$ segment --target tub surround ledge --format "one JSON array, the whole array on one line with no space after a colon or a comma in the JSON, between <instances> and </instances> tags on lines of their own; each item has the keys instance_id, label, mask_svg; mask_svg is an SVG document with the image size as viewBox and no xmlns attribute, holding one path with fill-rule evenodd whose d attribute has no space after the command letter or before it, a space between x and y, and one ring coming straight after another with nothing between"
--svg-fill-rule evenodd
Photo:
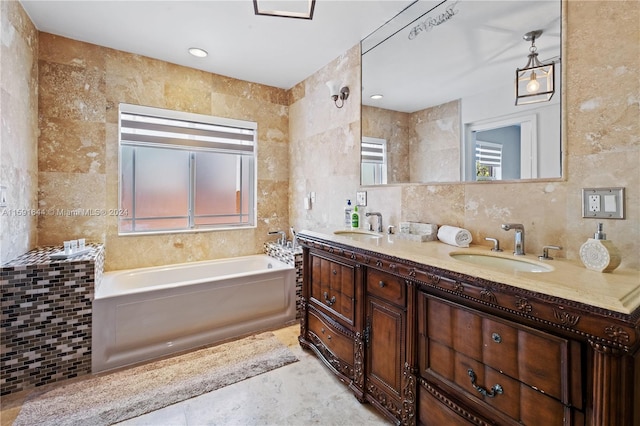
<instances>
[{"instance_id":1,"label":"tub surround ledge","mask_svg":"<svg viewBox=\"0 0 640 426\"><path fill-rule=\"evenodd\" d=\"M89 253L63 260L50 260L49 255L63 250L62 246L41 247L30 251L2 265L0 269L0 280L2 311L1 338L2 356L0 360L1 375L0 382L1 395L8 394L90 373L91 369L92 337L91 321L94 292L102 277L104 264L104 247L100 244L88 244Z\"/></svg>"}]
</instances>

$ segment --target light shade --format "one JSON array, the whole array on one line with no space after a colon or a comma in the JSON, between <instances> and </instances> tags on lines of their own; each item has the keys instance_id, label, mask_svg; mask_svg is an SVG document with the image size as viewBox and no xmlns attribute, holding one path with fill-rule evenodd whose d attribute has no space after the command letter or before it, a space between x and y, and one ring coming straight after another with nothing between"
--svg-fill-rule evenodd
<instances>
[{"instance_id":1,"label":"light shade","mask_svg":"<svg viewBox=\"0 0 640 426\"><path fill-rule=\"evenodd\" d=\"M306 19L312 19L315 5L315 0L253 0L254 6L254 11L256 15L261 15L293 18Z\"/></svg>"},{"instance_id":2,"label":"light shade","mask_svg":"<svg viewBox=\"0 0 640 426\"><path fill-rule=\"evenodd\" d=\"M516 93L516 105L523 105L532 103L549 101L552 97L555 91L555 68L553 62L546 64L541 63L538 59L537 49L535 45L535 41L542 33L541 29L527 33L523 37L524 39L532 42L527 64L522 68L518 68L516 71L515 89Z\"/></svg>"},{"instance_id":3,"label":"light shade","mask_svg":"<svg viewBox=\"0 0 640 426\"><path fill-rule=\"evenodd\" d=\"M554 74L554 63L549 64L543 64L529 68L517 69L516 74L516 105L521 105L539 102L549 101L555 92L554 85L555 81Z\"/></svg>"}]
</instances>

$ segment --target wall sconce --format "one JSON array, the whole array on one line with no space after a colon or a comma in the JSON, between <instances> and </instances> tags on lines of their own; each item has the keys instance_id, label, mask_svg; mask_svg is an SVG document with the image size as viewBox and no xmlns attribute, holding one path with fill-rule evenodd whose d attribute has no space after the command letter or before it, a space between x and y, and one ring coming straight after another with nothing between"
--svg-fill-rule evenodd
<instances>
[{"instance_id":1,"label":"wall sconce","mask_svg":"<svg viewBox=\"0 0 640 426\"><path fill-rule=\"evenodd\" d=\"M348 87L346 86L340 88L340 82L333 80L326 83L328 87L330 92L330 96L337 108L342 108L345 100L349 97L350 92ZM339 99L341 102L338 106L338 101Z\"/></svg>"},{"instance_id":2,"label":"wall sconce","mask_svg":"<svg viewBox=\"0 0 640 426\"><path fill-rule=\"evenodd\" d=\"M549 101L555 92L554 85L555 80L554 73L554 63L542 64L538 59L537 47L535 45L535 40L541 36L543 30L537 30L526 33L523 37L524 40L531 41L531 46L529 50L528 61L524 68L516 70L516 105L522 105L540 102Z\"/></svg>"}]
</instances>

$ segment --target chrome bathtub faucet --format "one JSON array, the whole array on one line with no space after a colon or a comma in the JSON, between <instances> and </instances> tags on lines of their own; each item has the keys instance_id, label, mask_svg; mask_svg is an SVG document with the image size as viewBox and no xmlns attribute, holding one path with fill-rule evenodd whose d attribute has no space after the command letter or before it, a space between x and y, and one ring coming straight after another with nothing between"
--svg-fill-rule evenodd
<instances>
[{"instance_id":1,"label":"chrome bathtub faucet","mask_svg":"<svg viewBox=\"0 0 640 426\"><path fill-rule=\"evenodd\" d=\"M513 229L515 231L514 240L514 255L525 255L525 232L523 224L507 223L501 225L501 228L506 231Z\"/></svg>"},{"instance_id":2,"label":"chrome bathtub faucet","mask_svg":"<svg viewBox=\"0 0 640 426\"><path fill-rule=\"evenodd\" d=\"M278 234L282 236L278 239L278 243L282 246L286 246L287 240L286 234L284 231L280 230L276 231L271 231L267 233L270 235L274 235Z\"/></svg>"}]
</instances>

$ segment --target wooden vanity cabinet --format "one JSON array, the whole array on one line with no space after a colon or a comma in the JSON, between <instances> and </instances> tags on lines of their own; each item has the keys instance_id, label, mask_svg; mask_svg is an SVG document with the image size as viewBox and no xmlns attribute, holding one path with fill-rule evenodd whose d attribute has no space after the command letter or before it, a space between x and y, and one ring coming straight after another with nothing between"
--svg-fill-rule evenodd
<instances>
[{"instance_id":1,"label":"wooden vanity cabinet","mask_svg":"<svg viewBox=\"0 0 640 426\"><path fill-rule=\"evenodd\" d=\"M368 401L382 409L395 420L400 420L407 414L403 412L403 368L407 361L407 330L406 285L403 279L376 269L367 268L366 278L365 353L365 396Z\"/></svg>"},{"instance_id":2,"label":"wooden vanity cabinet","mask_svg":"<svg viewBox=\"0 0 640 426\"><path fill-rule=\"evenodd\" d=\"M383 254L313 236L298 234L303 250L303 280L300 345L311 350L354 392L359 401L371 403L395 424L416 425L449 425L640 426L640 308L629 315L470 276Z\"/></svg>"}]
</instances>

